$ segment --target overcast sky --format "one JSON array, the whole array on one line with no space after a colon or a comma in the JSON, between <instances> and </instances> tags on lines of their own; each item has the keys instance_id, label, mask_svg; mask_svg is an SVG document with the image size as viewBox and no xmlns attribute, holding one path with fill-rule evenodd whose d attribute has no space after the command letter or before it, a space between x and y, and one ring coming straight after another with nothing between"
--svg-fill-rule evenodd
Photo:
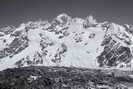
<instances>
[{"instance_id":1,"label":"overcast sky","mask_svg":"<svg viewBox=\"0 0 133 89\"><path fill-rule=\"evenodd\" d=\"M90 14L94 16L98 21L108 20L109 21L115 22L121 24L125 24L125 23L129 24L133 24L133 0L0 0L0 27L9 25L13 25L18 26L20 23L25 22L32 20L36 20L40 19L45 20L50 20L55 17L59 14L63 13L67 13L69 15L73 17L80 17L84 18Z\"/></svg>"}]
</instances>

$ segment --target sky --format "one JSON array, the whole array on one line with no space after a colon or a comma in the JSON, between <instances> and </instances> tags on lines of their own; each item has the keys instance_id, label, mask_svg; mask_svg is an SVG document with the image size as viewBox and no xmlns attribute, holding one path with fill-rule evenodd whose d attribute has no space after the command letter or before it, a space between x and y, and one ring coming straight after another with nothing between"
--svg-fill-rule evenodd
<instances>
[{"instance_id":1,"label":"sky","mask_svg":"<svg viewBox=\"0 0 133 89\"><path fill-rule=\"evenodd\" d=\"M58 15L62 13L65 13L71 16L72 17L78 17L85 18L89 15L93 15L98 21L98 22L107 21L114 22L120 24L133 24L133 0L0 0L0 27L11 25L17 26L22 23L24 22L33 21L41 19L44 20L48 20L50 21Z\"/></svg>"}]
</instances>

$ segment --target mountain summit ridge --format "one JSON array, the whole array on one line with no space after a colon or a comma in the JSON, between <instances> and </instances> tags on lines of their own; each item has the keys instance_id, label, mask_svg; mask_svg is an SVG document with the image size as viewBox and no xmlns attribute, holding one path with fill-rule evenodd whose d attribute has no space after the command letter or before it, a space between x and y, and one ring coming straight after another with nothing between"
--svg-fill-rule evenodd
<instances>
[{"instance_id":1,"label":"mountain summit ridge","mask_svg":"<svg viewBox=\"0 0 133 89\"><path fill-rule=\"evenodd\" d=\"M75 67L96 68L102 68L106 67L113 68L132 68L133 64L133 52L132 54L133 46L133 26L131 25L118 25L118 24L105 21L106 22L97 22L91 15L89 16L85 19L79 18L77 17L73 18L64 13L63 13L54 18L52 22L45 21L39 20L41 21L30 21L26 23L22 23L19 27L7 27L5 33L1 28L0 31L0 70L4 70L4 69L17 67L32 66L65 66L69 67L71 66Z\"/></svg>"}]
</instances>

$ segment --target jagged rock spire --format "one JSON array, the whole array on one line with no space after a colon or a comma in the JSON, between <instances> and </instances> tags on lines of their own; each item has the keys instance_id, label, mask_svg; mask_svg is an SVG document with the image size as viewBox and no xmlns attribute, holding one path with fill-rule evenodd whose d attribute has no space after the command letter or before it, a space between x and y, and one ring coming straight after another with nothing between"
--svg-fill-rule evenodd
<instances>
[{"instance_id":1,"label":"jagged rock spire","mask_svg":"<svg viewBox=\"0 0 133 89\"><path fill-rule=\"evenodd\" d=\"M64 24L69 22L71 19L71 17L65 13L63 13L59 15L55 18L56 21L60 21L58 22Z\"/></svg>"},{"instance_id":2,"label":"jagged rock spire","mask_svg":"<svg viewBox=\"0 0 133 89\"><path fill-rule=\"evenodd\" d=\"M92 15L88 15L90 16L87 16L86 20L91 24L97 24L97 20L95 19L94 18Z\"/></svg>"},{"instance_id":3,"label":"jagged rock spire","mask_svg":"<svg viewBox=\"0 0 133 89\"><path fill-rule=\"evenodd\" d=\"M93 19L95 18L91 15L87 16L83 24L84 28L87 28L92 26L95 27L97 23L96 19Z\"/></svg>"}]
</instances>

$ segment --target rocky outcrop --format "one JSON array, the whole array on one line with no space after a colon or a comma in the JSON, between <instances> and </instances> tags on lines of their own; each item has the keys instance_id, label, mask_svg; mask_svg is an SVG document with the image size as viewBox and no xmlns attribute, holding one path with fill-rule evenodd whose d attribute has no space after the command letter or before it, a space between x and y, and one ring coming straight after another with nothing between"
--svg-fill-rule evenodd
<instances>
[{"instance_id":1,"label":"rocky outcrop","mask_svg":"<svg viewBox=\"0 0 133 89\"><path fill-rule=\"evenodd\" d=\"M120 71L118 70L112 71L104 70L86 69L79 68L55 67L37 67L33 66L31 67L18 68L12 69L8 69L1 72L0 73L0 89L131 89L133 88L132 83L133 85L133 78L128 75L131 75L133 73L129 72L131 73L127 73L127 71ZM117 73L118 75L118 71L119 71L119 76L116 76ZM126 73L125 74L125 75L122 74Z\"/></svg>"}]
</instances>

